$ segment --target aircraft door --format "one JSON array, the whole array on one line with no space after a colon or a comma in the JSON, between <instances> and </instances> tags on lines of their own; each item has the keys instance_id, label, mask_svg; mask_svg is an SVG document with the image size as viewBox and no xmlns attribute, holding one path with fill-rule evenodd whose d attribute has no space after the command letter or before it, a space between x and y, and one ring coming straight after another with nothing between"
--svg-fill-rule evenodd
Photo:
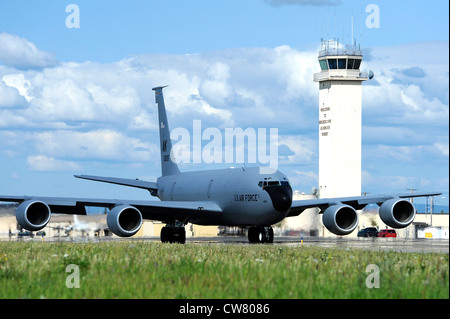
<instances>
[{"instance_id":1,"label":"aircraft door","mask_svg":"<svg viewBox=\"0 0 450 319\"><path fill-rule=\"evenodd\" d=\"M210 180L207 191L207 198L210 199L211 197L211 192L213 181L214 180Z\"/></svg>"},{"instance_id":2,"label":"aircraft door","mask_svg":"<svg viewBox=\"0 0 450 319\"><path fill-rule=\"evenodd\" d=\"M173 200L176 182L173 182L170 193L170 199Z\"/></svg>"}]
</instances>

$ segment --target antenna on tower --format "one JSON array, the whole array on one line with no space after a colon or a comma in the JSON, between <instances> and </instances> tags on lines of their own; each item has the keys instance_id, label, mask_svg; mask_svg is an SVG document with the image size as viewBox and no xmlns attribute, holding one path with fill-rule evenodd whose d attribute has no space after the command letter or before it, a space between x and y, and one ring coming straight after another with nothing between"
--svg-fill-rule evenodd
<instances>
[{"instance_id":1,"label":"antenna on tower","mask_svg":"<svg viewBox=\"0 0 450 319\"><path fill-rule=\"evenodd\" d=\"M353 13L352 11L351 22L351 44L352 46L354 45L353 41L354 43L353 30Z\"/></svg>"}]
</instances>

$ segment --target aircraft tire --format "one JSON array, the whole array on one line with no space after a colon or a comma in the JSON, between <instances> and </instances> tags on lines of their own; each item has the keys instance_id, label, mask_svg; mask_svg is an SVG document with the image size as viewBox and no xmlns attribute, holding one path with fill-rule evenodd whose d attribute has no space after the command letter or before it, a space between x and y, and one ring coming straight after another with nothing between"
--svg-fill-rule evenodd
<instances>
[{"instance_id":1,"label":"aircraft tire","mask_svg":"<svg viewBox=\"0 0 450 319\"><path fill-rule=\"evenodd\" d=\"M269 228L268 231L268 235L266 239L266 243L273 243L274 238L274 234L273 229L272 227L267 227Z\"/></svg>"},{"instance_id":2,"label":"aircraft tire","mask_svg":"<svg viewBox=\"0 0 450 319\"><path fill-rule=\"evenodd\" d=\"M172 227L166 226L161 229L161 242L164 243L168 243L166 242L173 243L177 243L184 244L186 240L186 235L185 228L183 227Z\"/></svg>"},{"instance_id":3,"label":"aircraft tire","mask_svg":"<svg viewBox=\"0 0 450 319\"><path fill-rule=\"evenodd\" d=\"M163 227L161 230L161 242L163 243L172 242L173 238L173 232L172 228L168 227Z\"/></svg>"},{"instance_id":4,"label":"aircraft tire","mask_svg":"<svg viewBox=\"0 0 450 319\"><path fill-rule=\"evenodd\" d=\"M249 243L258 243L259 232L258 227L249 227L248 232L248 237Z\"/></svg>"},{"instance_id":5,"label":"aircraft tire","mask_svg":"<svg viewBox=\"0 0 450 319\"><path fill-rule=\"evenodd\" d=\"M183 227L176 227L174 230L173 242L176 243L185 244L186 239L186 235L185 228Z\"/></svg>"},{"instance_id":6,"label":"aircraft tire","mask_svg":"<svg viewBox=\"0 0 450 319\"><path fill-rule=\"evenodd\" d=\"M248 235L249 243L273 243L273 237L274 239L273 231L272 227L268 226L270 227L249 227L248 231Z\"/></svg>"}]
</instances>

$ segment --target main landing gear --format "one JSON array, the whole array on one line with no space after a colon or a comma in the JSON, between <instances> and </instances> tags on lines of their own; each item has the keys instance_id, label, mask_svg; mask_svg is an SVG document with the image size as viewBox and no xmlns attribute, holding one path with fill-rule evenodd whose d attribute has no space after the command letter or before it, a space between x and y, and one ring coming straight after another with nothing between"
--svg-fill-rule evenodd
<instances>
[{"instance_id":1,"label":"main landing gear","mask_svg":"<svg viewBox=\"0 0 450 319\"><path fill-rule=\"evenodd\" d=\"M274 236L272 227L271 226L265 227L259 226L261 227L249 227L248 230L248 237L249 243L273 243Z\"/></svg>"},{"instance_id":2,"label":"main landing gear","mask_svg":"<svg viewBox=\"0 0 450 319\"><path fill-rule=\"evenodd\" d=\"M168 242L171 243L177 243L184 244L186 240L186 234L184 225L182 226L171 226L167 225L161 229L161 242L164 243Z\"/></svg>"}]
</instances>

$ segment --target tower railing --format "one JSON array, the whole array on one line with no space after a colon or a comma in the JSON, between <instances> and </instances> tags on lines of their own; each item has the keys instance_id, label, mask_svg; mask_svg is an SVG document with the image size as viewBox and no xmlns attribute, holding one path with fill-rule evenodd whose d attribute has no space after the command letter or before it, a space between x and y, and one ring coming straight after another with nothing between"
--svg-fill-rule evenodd
<instances>
[{"instance_id":1,"label":"tower railing","mask_svg":"<svg viewBox=\"0 0 450 319\"><path fill-rule=\"evenodd\" d=\"M351 48L326 48L324 49L319 51L319 57L328 56L338 56L343 55L358 56L362 56L362 50L359 50Z\"/></svg>"}]
</instances>

